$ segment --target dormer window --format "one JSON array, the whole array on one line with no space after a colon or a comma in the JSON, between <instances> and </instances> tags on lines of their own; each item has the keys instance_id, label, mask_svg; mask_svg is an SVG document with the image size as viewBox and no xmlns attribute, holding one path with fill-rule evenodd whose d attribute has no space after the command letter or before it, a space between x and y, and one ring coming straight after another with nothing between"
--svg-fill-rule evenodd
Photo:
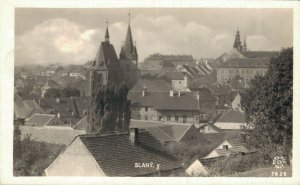
<instances>
[{"instance_id":1,"label":"dormer window","mask_svg":"<svg viewBox=\"0 0 300 185\"><path fill-rule=\"evenodd\" d=\"M229 150L228 145L223 145L223 149L226 150L228 150L228 148Z\"/></svg>"}]
</instances>

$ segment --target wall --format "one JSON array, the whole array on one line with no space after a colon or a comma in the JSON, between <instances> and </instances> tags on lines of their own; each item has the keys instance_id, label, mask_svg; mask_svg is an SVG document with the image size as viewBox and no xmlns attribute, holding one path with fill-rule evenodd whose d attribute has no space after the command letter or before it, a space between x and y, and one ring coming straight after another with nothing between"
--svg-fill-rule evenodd
<instances>
[{"instance_id":1,"label":"wall","mask_svg":"<svg viewBox=\"0 0 300 185\"><path fill-rule=\"evenodd\" d=\"M77 138L73 143L62 153L57 157L49 167L45 169L45 172L46 176L105 176L104 172L103 171L99 166L95 160L78 137Z\"/></svg>"}]
</instances>

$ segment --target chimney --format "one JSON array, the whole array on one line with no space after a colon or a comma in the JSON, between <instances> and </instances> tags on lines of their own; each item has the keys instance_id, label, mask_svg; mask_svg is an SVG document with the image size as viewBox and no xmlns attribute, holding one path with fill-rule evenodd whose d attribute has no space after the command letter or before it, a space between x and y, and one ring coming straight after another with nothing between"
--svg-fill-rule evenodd
<instances>
[{"instance_id":1,"label":"chimney","mask_svg":"<svg viewBox=\"0 0 300 185\"><path fill-rule=\"evenodd\" d=\"M174 94L173 90L170 90L170 97L173 97L174 95Z\"/></svg>"},{"instance_id":2,"label":"chimney","mask_svg":"<svg viewBox=\"0 0 300 185\"><path fill-rule=\"evenodd\" d=\"M181 95L181 91L179 89L178 93L178 97L182 96Z\"/></svg>"},{"instance_id":3,"label":"chimney","mask_svg":"<svg viewBox=\"0 0 300 185\"><path fill-rule=\"evenodd\" d=\"M146 94L145 90L142 90L142 96L144 97Z\"/></svg>"},{"instance_id":4,"label":"chimney","mask_svg":"<svg viewBox=\"0 0 300 185\"><path fill-rule=\"evenodd\" d=\"M129 139L132 145L136 145L138 142L138 128L131 128L130 130Z\"/></svg>"},{"instance_id":5,"label":"chimney","mask_svg":"<svg viewBox=\"0 0 300 185\"><path fill-rule=\"evenodd\" d=\"M196 96L197 98L197 100L199 100L200 96L198 91Z\"/></svg>"},{"instance_id":6,"label":"chimney","mask_svg":"<svg viewBox=\"0 0 300 185\"><path fill-rule=\"evenodd\" d=\"M147 88L147 86L144 86L142 90L142 95L143 97L146 96Z\"/></svg>"},{"instance_id":7,"label":"chimney","mask_svg":"<svg viewBox=\"0 0 300 185\"><path fill-rule=\"evenodd\" d=\"M60 118L60 113L57 113L57 117Z\"/></svg>"},{"instance_id":8,"label":"chimney","mask_svg":"<svg viewBox=\"0 0 300 185\"><path fill-rule=\"evenodd\" d=\"M58 96L56 99L57 104L58 103L60 103L60 98Z\"/></svg>"}]
</instances>

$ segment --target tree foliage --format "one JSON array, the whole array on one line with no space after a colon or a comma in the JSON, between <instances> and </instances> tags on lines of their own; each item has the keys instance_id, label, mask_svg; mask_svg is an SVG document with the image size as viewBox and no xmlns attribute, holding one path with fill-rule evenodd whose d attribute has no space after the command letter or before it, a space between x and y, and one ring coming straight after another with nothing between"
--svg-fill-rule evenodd
<instances>
[{"instance_id":1,"label":"tree foliage","mask_svg":"<svg viewBox=\"0 0 300 185\"><path fill-rule=\"evenodd\" d=\"M127 95L129 90L126 85L122 84L123 85L115 85L99 86L95 92L92 96L90 102L90 109L87 117L89 122L88 131L90 133L101 133L117 131L121 131L125 130L128 131L131 116L130 105L131 104L129 100L127 100Z\"/></svg>"},{"instance_id":2,"label":"tree foliage","mask_svg":"<svg viewBox=\"0 0 300 185\"><path fill-rule=\"evenodd\" d=\"M254 125L254 130L247 133L246 142L252 145L260 148L266 151L283 152L282 154L287 156L290 154L292 147L292 110L293 88L293 48L287 48L289 49L284 49L279 53L273 56L270 61L268 72L265 77L257 77L251 81L250 87L241 94L241 104L247 115L247 123L250 123Z\"/></svg>"},{"instance_id":3,"label":"tree foliage","mask_svg":"<svg viewBox=\"0 0 300 185\"><path fill-rule=\"evenodd\" d=\"M25 135L22 141L21 138L21 132L18 125L15 125L14 133L13 154L13 170L15 176L40 176L44 174L44 169L48 167L58 155L64 148L64 145L58 145L41 142L33 141L30 135Z\"/></svg>"},{"instance_id":4,"label":"tree foliage","mask_svg":"<svg viewBox=\"0 0 300 185\"><path fill-rule=\"evenodd\" d=\"M59 89L55 88L52 88L48 89L45 93L44 97L47 98L62 98L79 97L80 95L80 91L78 89L72 88L65 88Z\"/></svg>"}]
</instances>

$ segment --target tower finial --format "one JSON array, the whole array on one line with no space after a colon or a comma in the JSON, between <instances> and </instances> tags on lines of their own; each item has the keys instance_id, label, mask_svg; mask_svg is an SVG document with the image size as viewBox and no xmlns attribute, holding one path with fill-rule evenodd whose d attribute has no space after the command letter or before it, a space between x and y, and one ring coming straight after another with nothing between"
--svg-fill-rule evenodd
<instances>
[{"instance_id":1,"label":"tower finial","mask_svg":"<svg viewBox=\"0 0 300 185\"><path fill-rule=\"evenodd\" d=\"M108 42L109 42L109 36L108 27L108 23L109 23L107 19L106 24L107 24L105 37L105 41Z\"/></svg>"},{"instance_id":2,"label":"tower finial","mask_svg":"<svg viewBox=\"0 0 300 185\"><path fill-rule=\"evenodd\" d=\"M130 18L131 15L129 11L128 16L128 24L130 24L130 20L131 16Z\"/></svg>"}]
</instances>

